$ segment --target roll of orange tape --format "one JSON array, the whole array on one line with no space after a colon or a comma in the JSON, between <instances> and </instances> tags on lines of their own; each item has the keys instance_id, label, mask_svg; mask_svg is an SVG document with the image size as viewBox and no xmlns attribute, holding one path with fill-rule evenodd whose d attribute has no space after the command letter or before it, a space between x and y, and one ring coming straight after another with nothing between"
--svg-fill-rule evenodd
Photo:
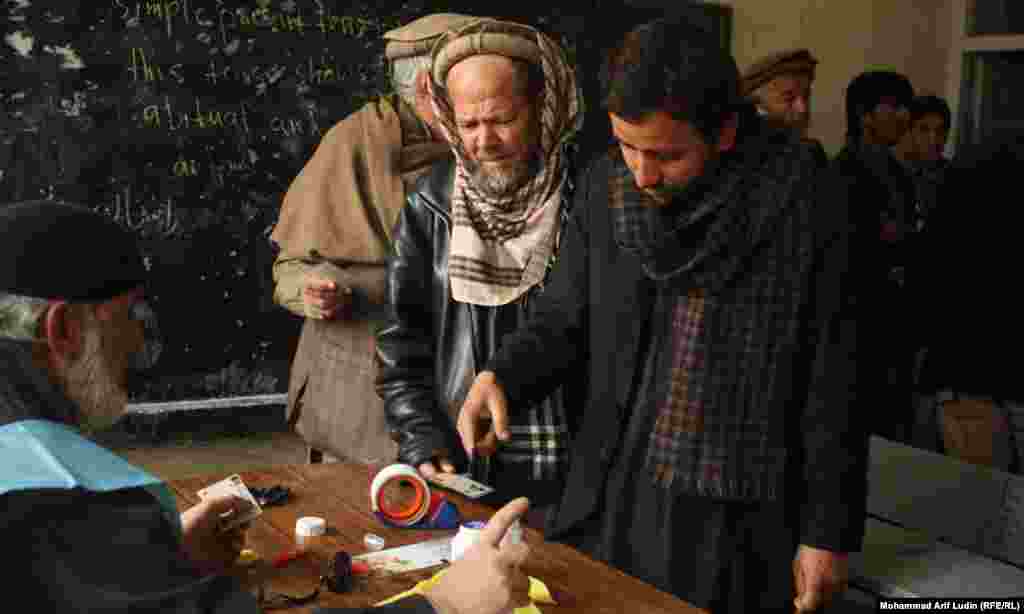
<instances>
[{"instance_id":1,"label":"roll of orange tape","mask_svg":"<svg viewBox=\"0 0 1024 614\"><path fill-rule=\"evenodd\" d=\"M372 511L379 513L396 525L409 526L418 523L428 512L431 499L430 490L426 482L412 465L402 464L393 464L382 469L372 481L370 494Z\"/></svg>"}]
</instances>

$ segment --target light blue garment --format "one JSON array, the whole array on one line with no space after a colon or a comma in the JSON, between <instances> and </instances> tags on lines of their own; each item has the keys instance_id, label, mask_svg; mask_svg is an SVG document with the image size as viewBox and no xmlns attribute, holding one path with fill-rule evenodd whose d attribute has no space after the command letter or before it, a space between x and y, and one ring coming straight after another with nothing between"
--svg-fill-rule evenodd
<instances>
[{"instance_id":1,"label":"light blue garment","mask_svg":"<svg viewBox=\"0 0 1024 614\"><path fill-rule=\"evenodd\" d=\"M110 492L133 488L144 488L156 498L179 538L181 534L181 522L174 496L161 480L84 437L76 430L66 425L43 419L26 419L0 426L0 495L15 491L49 489L65 490L80 489L92 492Z\"/></svg>"}]
</instances>

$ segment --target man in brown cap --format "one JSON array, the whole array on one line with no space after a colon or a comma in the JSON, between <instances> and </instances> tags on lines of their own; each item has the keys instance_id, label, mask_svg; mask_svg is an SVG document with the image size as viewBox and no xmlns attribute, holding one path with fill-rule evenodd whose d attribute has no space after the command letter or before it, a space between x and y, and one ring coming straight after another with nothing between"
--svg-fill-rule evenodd
<instances>
[{"instance_id":1,"label":"man in brown cap","mask_svg":"<svg viewBox=\"0 0 1024 614\"><path fill-rule=\"evenodd\" d=\"M791 130L796 138L811 141L805 137L810 121L812 90L818 60L805 48L776 53L760 59L752 64L743 75L741 86L743 95L754 103L759 113L786 130ZM827 159L824 150L817 141L813 141L819 151L820 162L825 163Z\"/></svg>"},{"instance_id":2,"label":"man in brown cap","mask_svg":"<svg viewBox=\"0 0 1024 614\"><path fill-rule=\"evenodd\" d=\"M471 20L468 16L443 13L428 15L384 34L395 94L372 101L331 128L286 193L278 223L271 237L282 249L273 267L276 302L306 320L293 363L288 400L288 420L309 444L309 461L342 457L367 462L389 462L396 457L396 447L387 430L382 405L374 390L374 329L385 301L385 259L391 248L391 231L408 189L417 177L437 161L451 157L450 151L437 128L427 89L431 46L439 35Z\"/></svg>"}]
</instances>

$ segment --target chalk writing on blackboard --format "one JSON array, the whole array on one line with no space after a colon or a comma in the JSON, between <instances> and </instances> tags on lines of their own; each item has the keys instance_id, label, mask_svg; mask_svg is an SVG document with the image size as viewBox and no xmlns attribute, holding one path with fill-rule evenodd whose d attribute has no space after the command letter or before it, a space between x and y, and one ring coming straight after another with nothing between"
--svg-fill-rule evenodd
<instances>
[{"instance_id":1,"label":"chalk writing on blackboard","mask_svg":"<svg viewBox=\"0 0 1024 614\"><path fill-rule=\"evenodd\" d=\"M276 253L269 237L277 221L283 195L328 128L373 98L391 92L381 33L430 12L478 12L484 5L433 0L10 0L0 3L0 15L10 26L0 42L0 197L7 201L41 197L85 202L137 234L151 278L146 291L160 319L167 345L151 381L133 395L134 400L166 400L264 392L283 392L301 321L274 304L271 268ZM553 7L548 15L527 15L524 20L582 32L581 20Z\"/></svg>"},{"instance_id":2,"label":"chalk writing on blackboard","mask_svg":"<svg viewBox=\"0 0 1024 614\"><path fill-rule=\"evenodd\" d=\"M175 215L173 198L169 197L158 203L147 203L133 202L130 191L123 191L114 196L113 207L104 206L100 210L115 220L144 237L152 237L169 238L175 236L181 228L178 220Z\"/></svg>"},{"instance_id":3,"label":"chalk writing on blackboard","mask_svg":"<svg viewBox=\"0 0 1024 614\"><path fill-rule=\"evenodd\" d=\"M380 33L397 25L397 21L386 21L360 16L334 14L320 2L313 15L308 18L302 14L295 2L284 3L289 10L274 11L267 6L231 9L225 6L223 0L216 0L217 8L212 11L215 15L211 17L205 7L195 5L189 0L148 0L131 3L124 0L113 0L116 9L120 11L120 19L130 28L158 22L169 39L174 36L176 24L195 25L217 30L223 45L229 44L228 31L250 33L263 29L276 33L290 32L302 35L309 31L318 31L322 34L340 34L357 38L361 38Z\"/></svg>"},{"instance_id":4,"label":"chalk writing on blackboard","mask_svg":"<svg viewBox=\"0 0 1024 614\"><path fill-rule=\"evenodd\" d=\"M162 104L147 105L143 110L142 115L143 126L147 128L166 128L172 131L191 128L196 129L217 129L232 128L245 132L250 132L247 109L245 103L239 103L234 110L226 111L219 109L206 108L197 96L193 101L193 108L184 109L173 102L166 94Z\"/></svg>"},{"instance_id":5,"label":"chalk writing on blackboard","mask_svg":"<svg viewBox=\"0 0 1024 614\"><path fill-rule=\"evenodd\" d=\"M133 47L129 51L129 61L126 68L131 75L133 81L163 81L165 76L181 85L185 82L182 63L175 63L165 68L147 58L146 49Z\"/></svg>"}]
</instances>

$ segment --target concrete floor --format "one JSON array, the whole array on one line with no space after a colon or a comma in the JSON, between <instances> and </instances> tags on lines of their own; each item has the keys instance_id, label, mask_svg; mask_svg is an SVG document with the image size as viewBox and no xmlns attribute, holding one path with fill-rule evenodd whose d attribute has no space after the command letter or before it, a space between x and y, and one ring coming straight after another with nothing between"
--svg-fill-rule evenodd
<instances>
[{"instance_id":1,"label":"concrete floor","mask_svg":"<svg viewBox=\"0 0 1024 614\"><path fill-rule=\"evenodd\" d=\"M304 463L306 459L306 448L301 438L293 432L262 432L243 436L237 435L203 439L195 439L186 434L174 436L167 441L156 444L134 443L123 447L113 446L113 451L134 464L165 480L172 480L200 475L224 475L276 465Z\"/></svg>"}]
</instances>

